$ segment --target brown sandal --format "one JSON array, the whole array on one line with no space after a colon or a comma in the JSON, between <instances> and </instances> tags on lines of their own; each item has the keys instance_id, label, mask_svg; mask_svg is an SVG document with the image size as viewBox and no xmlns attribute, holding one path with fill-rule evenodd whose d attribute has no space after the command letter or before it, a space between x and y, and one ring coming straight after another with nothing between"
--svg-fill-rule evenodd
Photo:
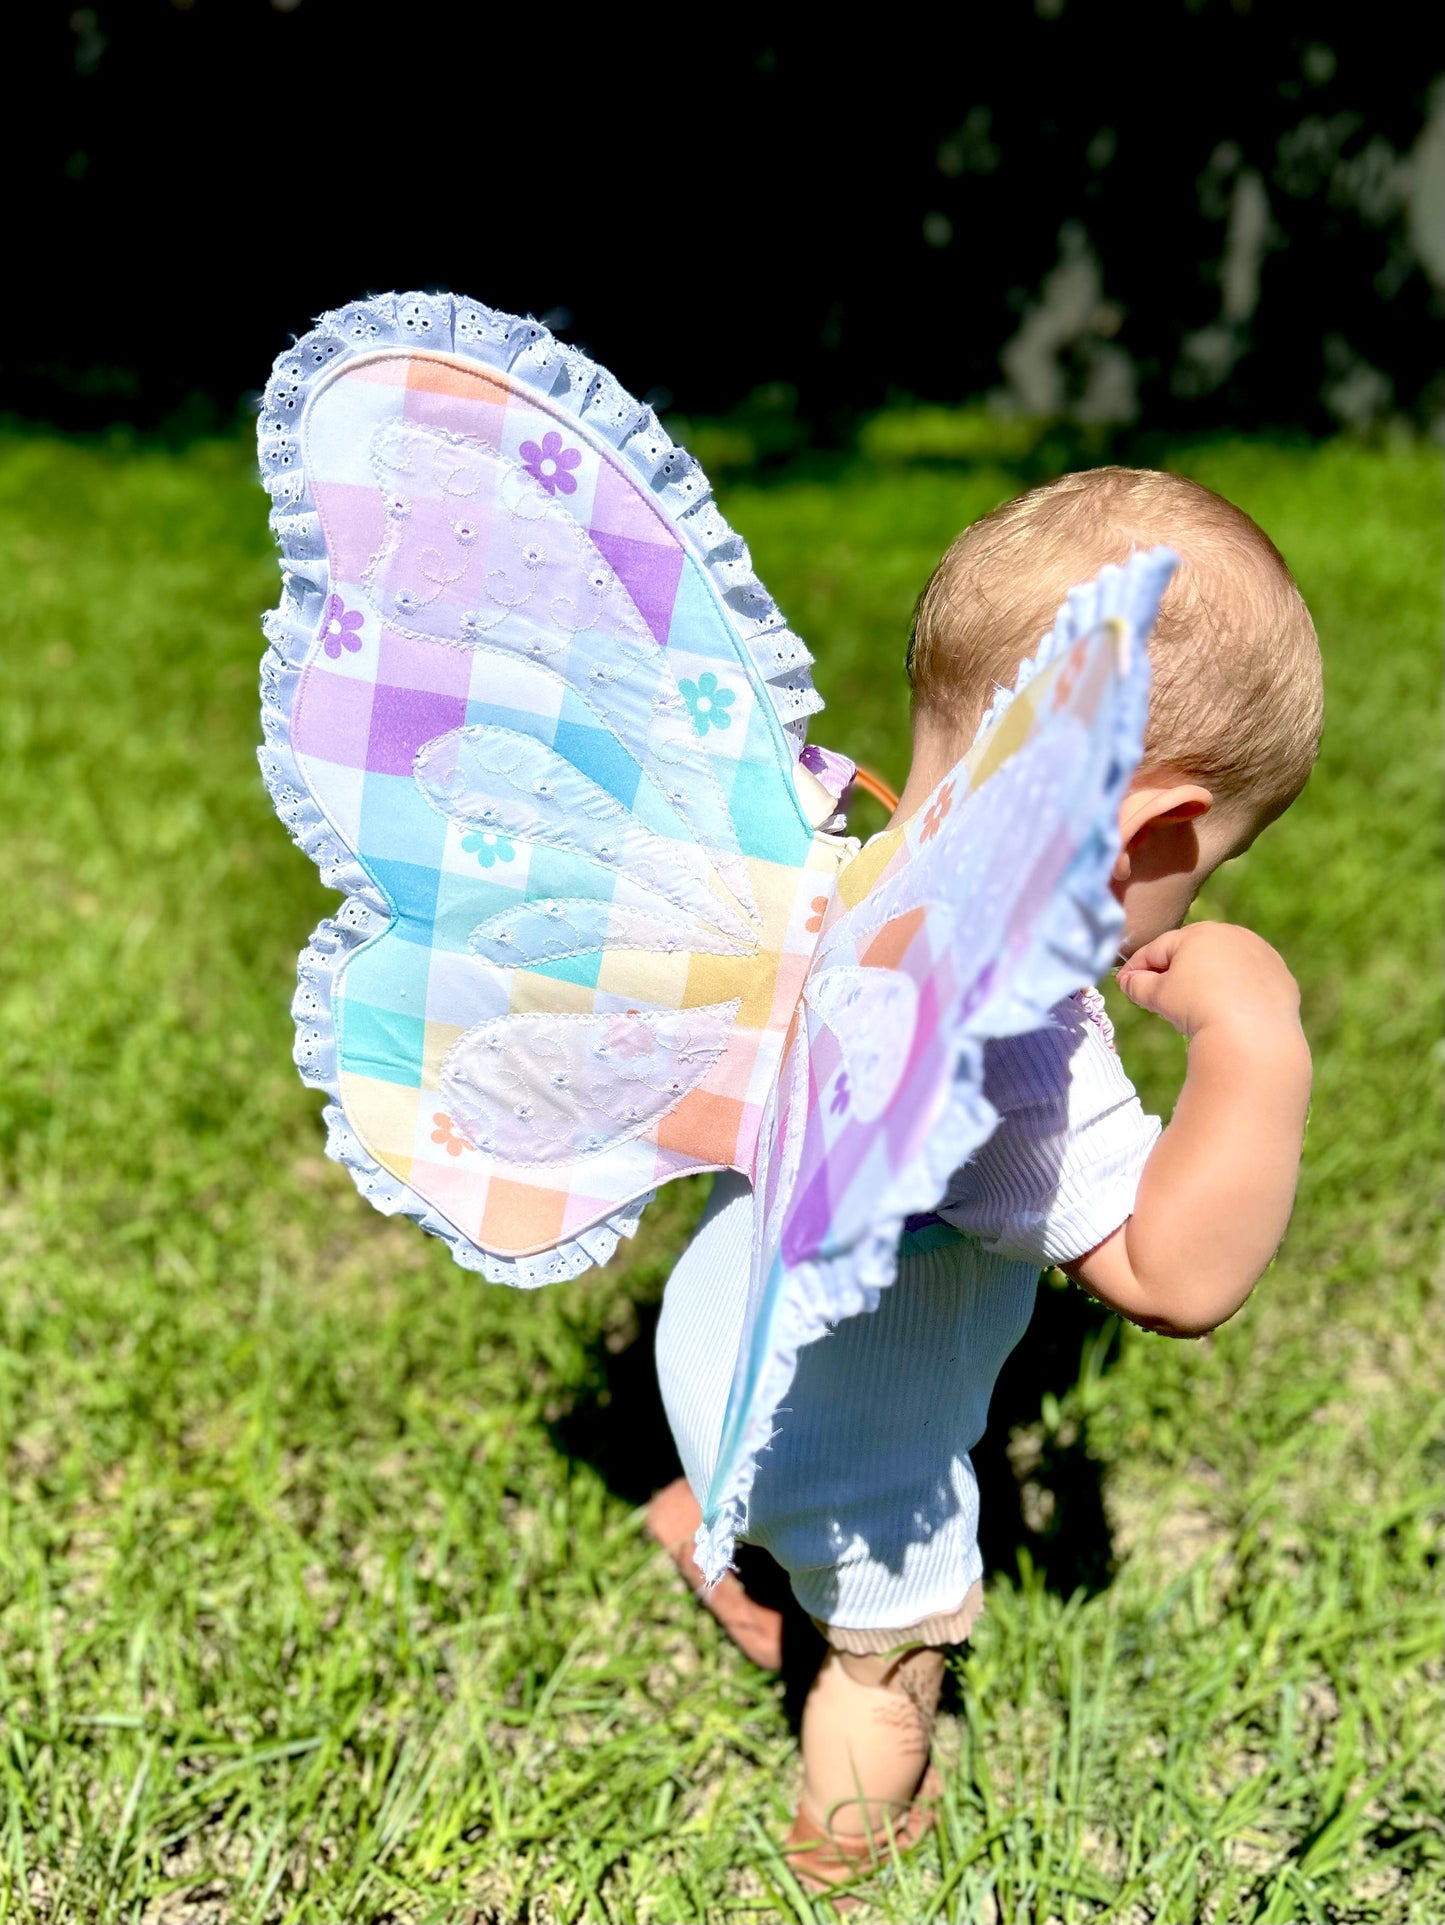
<instances>
[{"instance_id":1,"label":"brown sandal","mask_svg":"<svg viewBox=\"0 0 1445 1925\"><path fill-rule=\"evenodd\" d=\"M694 1535L701 1520L701 1510L685 1478L679 1478L652 1497L645 1514L647 1532L666 1551L701 1605L712 1614L728 1636L753 1663L766 1670L780 1670L783 1657L783 1614L754 1600L731 1571L711 1590L706 1589L704 1576L693 1554Z\"/></svg>"},{"instance_id":2,"label":"brown sandal","mask_svg":"<svg viewBox=\"0 0 1445 1925\"><path fill-rule=\"evenodd\" d=\"M783 1849L798 1882L809 1892L824 1893L884 1866L892 1854L912 1850L936 1823L935 1806L943 1788L936 1769L930 1763L910 1807L890 1829L864 1836L838 1835L800 1804ZM860 1901L844 1894L832 1900L837 1911L855 1910Z\"/></svg>"}]
</instances>

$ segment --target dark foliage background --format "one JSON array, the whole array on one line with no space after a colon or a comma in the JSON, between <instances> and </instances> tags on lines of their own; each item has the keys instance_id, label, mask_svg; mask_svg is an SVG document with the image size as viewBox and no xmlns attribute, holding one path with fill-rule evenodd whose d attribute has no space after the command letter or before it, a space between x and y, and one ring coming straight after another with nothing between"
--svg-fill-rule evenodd
<instances>
[{"instance_id":1,"label":"dark foliage background","mask_svg":"<svg viewBox=\"0 0 1445 1925\"><path fill-rule=\"evenodd\" d=\"M100 0L94 7L36 6L11 30L21 78L9 119L10 253L29 290L8 302L0 342L0 407L71 426L213 420L261 385L274 353L324 307L384 288L451 286L502 307L544 315L665 407L720 413L775 383L815 435L838 438L856 413L901 396L950 402L985 393L1029 414L1168 426L1329 427L1442 413L1433 329L1445 304L1445 95L1423 9L1259 0L1015 0L990 9L764 14L678 7L659 15L309 0Z\"/></svg>"}]
</instances>

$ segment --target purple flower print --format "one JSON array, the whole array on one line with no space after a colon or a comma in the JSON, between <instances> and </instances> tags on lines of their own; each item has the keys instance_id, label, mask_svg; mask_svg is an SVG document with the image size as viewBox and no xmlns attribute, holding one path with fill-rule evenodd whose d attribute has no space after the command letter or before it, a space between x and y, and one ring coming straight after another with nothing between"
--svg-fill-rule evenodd
<instances>
[{"instance_id":1,"label":"purple flower print","mask_svg":"<svg viewBox=\"0 0 1445 1925\"><path fill-rule=\"evenodd\" d=\"M581 450L562 447L562 436L553 430L545 434L540 445L530 440L522 442L519 451L523 465L536 481L552 496L559 491L565 495L572 495L578 483L570 471L580 466Z\"/></svg>"},{"instance_id":2,"label":"purple flower print","mask_svg":"<svg viewBox=\"0 0 1445 1925\"><path fill-rule=\"evenodd\" d=\"M846 1068L840 1073L831 1098L830 1109L834 1116L845 1114L850 1106L851 1095Z\"/></svg>"},{"instance_id":3,"label":"purple flower print","mask_svg":"<svg viewBox=\"0 0 1445 1925\"><path fill-rule=\"evenodd\" d=\"M322 640L325 654L332 659L338 659L344 649L350 652L359 652L363 643L357 632L363 624L364 616L361 610L347 610L341 597L333 594L327 600L322 631Z\"/></svg>"}]
</instances>

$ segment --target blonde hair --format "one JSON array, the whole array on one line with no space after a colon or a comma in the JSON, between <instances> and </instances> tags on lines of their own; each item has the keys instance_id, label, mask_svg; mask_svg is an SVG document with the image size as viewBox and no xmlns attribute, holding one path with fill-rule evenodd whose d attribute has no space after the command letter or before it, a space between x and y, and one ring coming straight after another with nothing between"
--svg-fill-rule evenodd
<instances>
[{"instance_id":1,"label":"blonde hair","mask_svg":"<svg viewBox=\"0 0 1445 1925\"><path fill-rule=\"evenodd\" d=\"M943 556L918 601L907 655L915 718L945 729L966 749L996 687L1012 688L1019 664L1037 648L1070 588L1137 549L1167 542L1181 557L1149 643L1154 676L1142 771L1191 774L1223 800L1244 796L1263 803L1287 803L1302 787L1316 758L1322 719L1322 676L1315 628L1292 575L1275 546L1248 515L1203 485L1165 472L1104 467L1063 477L1006 503L961 533Z\"/></svg>"}]
</instances>

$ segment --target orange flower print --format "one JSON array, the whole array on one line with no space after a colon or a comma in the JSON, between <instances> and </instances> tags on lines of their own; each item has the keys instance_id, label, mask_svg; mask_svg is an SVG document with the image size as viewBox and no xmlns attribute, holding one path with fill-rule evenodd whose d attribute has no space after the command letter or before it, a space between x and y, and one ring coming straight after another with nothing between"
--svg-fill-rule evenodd
<instances>
[{"instance_id":1,"label":"orange flower print","mask_svg":"<svg viewBox=\"0 0 1445 1925\"><path fill-rule=\"evenodd\" d=\"M810 905L812 913L805 924L805 929L811 933L820 932L827 908L827 896L820 895L813 898Z\"/></svg>"},{"instance_id":2,"label":"orange flower print","mask_svg":"<svg viewBox=\"0 0 1445 1925\"><path fill-rule=\"evenodd\" d=\"M463 1137L456 1133L453 1121L447 1113L439 1112L434 1114L433 1121L436 1126L431 1134L431 1140L438 1145L443 1145L451 1156L458 1156L472 1146Z\"/></svg>"},{"instance_id":3,"label":"orange flower print","mask_svg":"<svg viewBox=\"0 0 1445 1925\"><path fill-rule=\"evenodd\" d=\"M941 787L926 813L919 840L926 842L934 838L940 831L952 808L954 785L950 779Z\"/></svg>"},{"instance_id":4,"label":"orange flower print","mask_svg":"<svg viewBox=\"0 0 1445 1925\"><path fill-rule=\"evenodd\" d=\"M1054 705L1057 710L1065 706L1077 683L1082 669L1081 653L1076 651L1061 669L1056 681L1054 695Z\"/></svg>"}]
</instances>

